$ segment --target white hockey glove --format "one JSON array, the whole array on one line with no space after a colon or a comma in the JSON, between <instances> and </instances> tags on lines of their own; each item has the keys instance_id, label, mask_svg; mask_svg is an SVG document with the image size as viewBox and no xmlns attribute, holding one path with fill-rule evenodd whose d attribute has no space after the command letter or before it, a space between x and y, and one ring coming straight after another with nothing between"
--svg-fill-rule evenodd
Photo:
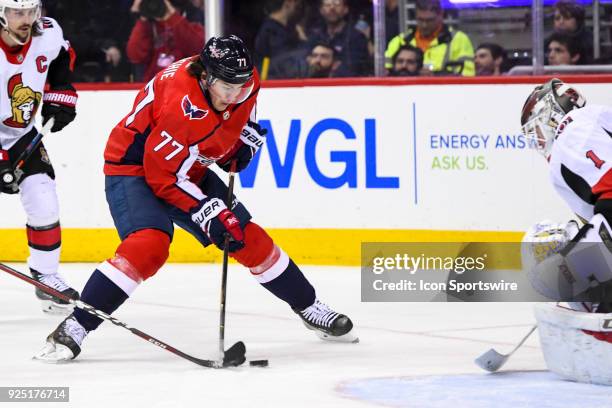
<instances>
[{"instance_id":1,"label":"white hockey glove","mask_svg":"<svg viewBox=\"0 0 612 408\"><path fill-rule=\"evenodd\" d=\"M554 255L559 253L576 234L579 230L578 222L571 220L567 223L555 223L547 220L538 223L529 228L522 239L521 250L521 257L523 270L527 272L529 281L536 290L541 294L551 299L555 299L559 296L558 292L551 290L547 277L543 276L541 272L541 268L536 268L544 261Z\"/></svg>"},{"instance_id":2,"label":"white hockey glove","mask_svg":"<svg viewBox=\"0 0 612 408\"><path fill-rule=\"evenodd\" d=\"M241 132L240 139L229 153L218 162L219 167L229 173L232 160L236 160L236 172L239 172L246 168L257 152L263 145L266 139L267 129L263 128L256 123L249 121L244 127Z\"/></svg>"},{"instance_id":3,"label":"white hockey glove","mask_svg":"<svg viewBox=\"0 0 612 408\"><path fill-rule=\"evenodd\" d=\"M548 220L545 220L538 223L529 228L522 239L522 263L525 270L531 269L545 259L554 254L559 252L577 233L579 229L579 225L576 221L572 220L566 223L554 223Z\"/></svg>"}]
</instances>

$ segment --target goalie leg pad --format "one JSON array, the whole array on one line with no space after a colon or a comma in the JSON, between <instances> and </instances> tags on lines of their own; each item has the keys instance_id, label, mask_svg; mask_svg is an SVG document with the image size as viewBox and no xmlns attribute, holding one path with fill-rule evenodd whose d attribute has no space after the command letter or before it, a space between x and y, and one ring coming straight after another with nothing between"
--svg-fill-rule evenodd
<instances>
[{"instance_id":1,"label":"goalie leg pad","mask_svg":"<svg viewBox=\"0 0 612 408\"><path fill-rule=\"evenodd\" d=\"M550 370L563 378L578 382L599 384L612 385L612 344L610 340L612 336L612 314L588 313L567 309L553 304L541 303L535 306L535 314L538 325L541 346L547 366Z\"/></svg>"}]
</instances>

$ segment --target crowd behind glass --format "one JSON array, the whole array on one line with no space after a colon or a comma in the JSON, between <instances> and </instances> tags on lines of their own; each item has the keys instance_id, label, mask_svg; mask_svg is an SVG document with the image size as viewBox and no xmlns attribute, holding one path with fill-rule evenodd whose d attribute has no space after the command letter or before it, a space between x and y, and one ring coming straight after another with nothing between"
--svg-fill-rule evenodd
<instances>
[{"instance_id":1,"label":"crowd behind glass","mask_svg":"<svg viewBox=\"0 0 612 408\"><path fill-rule=\"evenodd\" d=\"M176 60L199 53L204 37L204 0L44 0L44 14L58 20L77 55L75 82L145 82ZM371 0L257 0L245 2L225 0L225 31L242 37L249 46L263 79L362 77L373 75L374 48ZM505 75L512 66L530 64L532 55L524 50L507 49L492 36L490 40L474 43L468 30L452 22L453 9L445 9L439 0L412 0L412 25L399 27L399 0L385 0L385 69L388 76L478 76ZM609 64L612 60L606 52L594 59L593 33L590 27L587 7L573 0L559 0L545 9L546 38L543 44L546 65L566 65ZM529 30L529 9L525 8L525 29Z\"/></svg>"}]
</instances>

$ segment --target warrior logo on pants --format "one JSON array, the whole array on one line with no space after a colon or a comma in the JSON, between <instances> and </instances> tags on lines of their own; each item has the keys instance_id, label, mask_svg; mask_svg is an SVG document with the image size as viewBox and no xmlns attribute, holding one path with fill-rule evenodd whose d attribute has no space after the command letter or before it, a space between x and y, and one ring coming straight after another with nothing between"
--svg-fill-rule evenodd
<instances>
[{"instance_id":1,"label":"warrior logo on pants","mask_svg":"<svg viewBox=\"0 0 612 408\"><path fill-rule=\"evenodd\" d=\"M3 123L7 126L18 128L26 128L34 117L38 107L42 98L42 93L33 91L30 87L24 86L21 74L15 74L8 82L8 96L10 94L12 111L12 117L4 120Z\"/></svg>"}]
</instances>

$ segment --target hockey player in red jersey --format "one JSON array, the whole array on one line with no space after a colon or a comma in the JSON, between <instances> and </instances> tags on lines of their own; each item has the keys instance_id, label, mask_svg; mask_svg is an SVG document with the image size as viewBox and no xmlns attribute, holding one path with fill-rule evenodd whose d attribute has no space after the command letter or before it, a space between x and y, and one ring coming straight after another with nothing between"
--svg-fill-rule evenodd
<instances>
[{"instance_id":1,"label":"hockey player in red jersey","mask_svg":"<svg viewBox=\"0 0 612 408\"><path fill-rule=\"evenodd\" d=\"M61 236L54 170L43 144L37 147L21 169L23 173L15 174L15 162L37 134L34 117L42 103L43 124L54 116L53 132L59 131L75 118L77 95L71 83L71 75L74 62L74 55L57 22L48 18L40 18L41 8L40 0L0 0L0 79L0 192L7 194L20 194L22 204L27 216L27 235L30 252L28 263L33 278L73 298L78 298L78 293L67 285L58 272ZM72 307L65 302L50 296L37 289L36 294L43 304L43 311L53 313L69 313ZM45 93L45 84L49 87Z\"/></svg>"},{"instance_id":2,"label":"hockey player in red jersey","mask_svg":"<svg viewBox=\"0 0 612 408\"><path fill-rule=\"evenodd\" d=\"M121 242L114 257L100 264L88 281L82 293L83 301L111 315L130 296L140 283L154 275L166 261L175 224L189 232L205 246L212 243L223 249L225 233L230 233L229 253L232 257L247 268L260 284L291 307L309 329L328 340L353 341L352 322L347 316L335 312L316 298L314 289L293 261L252 218L245 206L234 197L231 208L226 207L227 186L208 166L215 162L226 171L234 160L238 171L244 169L265 141L265 131L255 121L256 101L260 86L251 58L242 41L236 35L209 39L200 55L175 62L149 82L138 94L132 110L111 132L105 152L106 196ZM36 357L43 360L58 361L73 359L79 354L84 337L101 324L103 320L77 309L47 337L47 345Z\"/></svg>"}]
</instances>

